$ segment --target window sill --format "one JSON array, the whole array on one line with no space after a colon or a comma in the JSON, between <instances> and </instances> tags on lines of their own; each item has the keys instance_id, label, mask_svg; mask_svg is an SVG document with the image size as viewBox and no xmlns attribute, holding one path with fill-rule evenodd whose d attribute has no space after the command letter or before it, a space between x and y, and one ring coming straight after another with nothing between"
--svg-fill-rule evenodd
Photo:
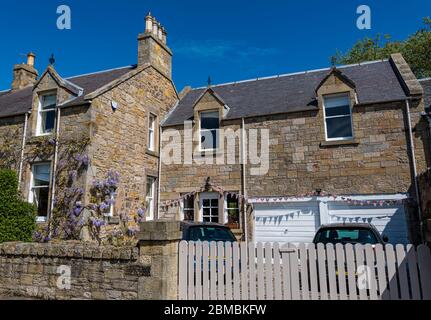
<instances>
[{"instance_id":1,"label":"window sill","mask_svg":"<svg viewBox=\"0 0 431 320\"><path fill-rule=\"evenodd\" d=\"M353 140L332 141L328 141L322 142L321 141L320 148L326 148L342 146L358 146L360 142L355 139L351 139Z\"/></svg>"}]
</instances>

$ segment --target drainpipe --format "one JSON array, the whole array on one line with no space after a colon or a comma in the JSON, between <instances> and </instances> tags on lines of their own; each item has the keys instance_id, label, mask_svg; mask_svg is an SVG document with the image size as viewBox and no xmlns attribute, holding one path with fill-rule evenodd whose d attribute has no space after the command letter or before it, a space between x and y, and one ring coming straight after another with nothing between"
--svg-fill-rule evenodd
<instances>
[{"instance_id":1,"label":"drainpipe","mask_svg":"<svg viewBox=\"0 0 431 320\"><path fill-rule=\"evenodd\" d=\"M61 109L57 107L57 120L56 127L55 144L54 161L53 166L52 181L51 179L52 184L51 193L51 203L50 210L49 214L51 215L54 208L55 195L56 189L55 184L56 178L56 174L58 158L58 149L59 145L58 140L59 139L60 127Z\"/></svg>"},{"instance_id":2,"label":"drainpipe","mask_svg":"<svg viewBox=\"0 0 431 320\"><path fill-rule=\"evenodd\" d=\"M406 108L408 127L410 144L411 148L411 152L413 167L413 175L415 187L416 199L418 203L418 214L420 222L420 230L421 240L423 240L424 239L423 234L423 222L422 218L421 201L419 192L419 188L417 174L417 169L415 153L415 149L413 137L413 133L411 123L410 104L409 99L404 100L406 104Z\"/></svg>"},{"instance_id":3,"label":"drainpipe","mask_svg":"<svg viewBox=\"0 0 431 320\"><path fill-rule=\"evenodd\" d=\"M247 205L246 201L247 195L246 172L246 149L245 151L246 146L245 125L245 121L243 117L242 119L242 146L241 150L242 154L242 172L243 178L242 176L243 184L243 191L242 189L243 197L244 223L244 232L245 236L244 239L247 245L248 243L248 228L247 209Z\"/></svg>"},{"instance_id":4,"label":"drainpipe","mask_svg":"<svg viewBox=\"0 0 431 320\"><path fill-rule=\"evenodd\" d=\"M27 113L25 113L25 120L23 133L22 144L20 160L19 166L18 185L18 191L20 191L21 187L22 178L23 170L23 166L25 151L26 140L29 112Z\"/></svg>"},{"instance_id":5,"label":"drainpipe","mask_svg":"<svg viewBox=\"0 0 431 320\"><path fill-rule=\"evenodd\" d=\"M158 206L157 215L157 219L161 218L160 217L161 204L160 200L161 190L161 183L162 163L162 155L161 151L162 149L161 144L162 138L161 140L162 134L162 127L163 126L159 125L158 143L159 155L159 159L158 178L158 191L157 200Z\"/></svg>"}]
</instances>

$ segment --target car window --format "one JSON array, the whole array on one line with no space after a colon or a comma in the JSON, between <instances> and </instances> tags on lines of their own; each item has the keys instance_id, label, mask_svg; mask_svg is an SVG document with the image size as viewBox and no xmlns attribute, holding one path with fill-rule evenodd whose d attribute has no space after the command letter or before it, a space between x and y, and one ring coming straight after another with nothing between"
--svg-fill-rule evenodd
<instances>
[{"instance_id":1,"label":"car window","mask_svg":"<svg viewBox=\"0 0 431 320\"><path fill-rule=\"evenodd\" d=\"M316 242L325 244L330 243L336 244L339 243L348 243L357 244L355 243L364 244L377 244L378 240L372 231L367 229L343 229L341 228L337 229L334 228L330 229L324 229L319 232L316 237Z\"/></svg>"},{"instance_id":2,"label":"car window","mask_svg":"<svg viewBox=\"0 0 431 320\"><path fill-rule=\"evenodd\" d=\"M205 226L201 227L194 227L190 228L189 233L189 241L200 241L205 242L205 241L209 242L216 241L228 241L232 242L236 241L236 240L230 230L228 229L216 227L210 227Z\"/></svg>"}]
</instances>

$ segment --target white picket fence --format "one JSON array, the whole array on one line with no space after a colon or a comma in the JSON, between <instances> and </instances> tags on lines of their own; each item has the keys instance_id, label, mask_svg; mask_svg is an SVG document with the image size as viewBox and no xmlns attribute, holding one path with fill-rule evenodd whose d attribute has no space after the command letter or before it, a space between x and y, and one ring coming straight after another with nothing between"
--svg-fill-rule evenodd
<instances>
[{"instance_id":1,"label":"white picket fence","mask_svg":"<svg viewBox=\"0 0 431 320\"><path fill-rule=\"evenodd\" d=\"M182 241L179 250L179 299L184 300L333 300L431 300L431 256L429 248L422 245L418 247L399 245L374 246L368 245L324 245L302 244L298 246L293 245L265 244L226 243L188 242Z\"/></svg>"}]
</instances>

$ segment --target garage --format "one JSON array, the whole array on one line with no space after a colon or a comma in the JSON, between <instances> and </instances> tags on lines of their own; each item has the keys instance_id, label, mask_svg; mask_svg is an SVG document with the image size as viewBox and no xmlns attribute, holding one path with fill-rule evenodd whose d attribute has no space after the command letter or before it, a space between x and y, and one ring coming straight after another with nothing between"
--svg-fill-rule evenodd
<instances>
[{"instance_id":1,"label":"garage","mask_svg":"<svg viewBox=\"0 0 431 320\"><path fill-rule=\"evenodd\" d=\"M255 238L257 242L299 243L303 242L308 243L312 241L320 223L319 209L318 202L298 202L294 203L272 204L255 204Z\"/></svg>"},{"instance_id":2,"label":"garage","mask_svg":"<svg viewBox=\"0 0 431 320\"><path fill-rule=\"evenodd\" d=\"M390 244L409 244L408 225L406 211L403 204L383 205L382 207L371 203L381 198L377 196L373 196L369 198L357 197L361 201L368 201L365 203L353 205L342 201L332 201L327 198L317 198L307 201L288 201L281 203L275 203L269 200L254 202L255 229L254 238L255 242L306 243L311 243L317 230L322 224L337 223L370 223L374 225L380 233L388 236ZM398 196L395 200L400 200Z\"/></svg>"},{"instance_id":3,"label":"garage","mask_svg":"<svg viewBox=\"0 0 431 320\"><path fill-rule=\"evenodd\" d=\"M340 202L331 202L327 204L331 223L370 223L374 225L380 233L388 236L390 244L409 244L408 235L407 221L404 206L400 205L394 206L377 207L371 206L353 206Z\"/></svg>"}]
</instances>

